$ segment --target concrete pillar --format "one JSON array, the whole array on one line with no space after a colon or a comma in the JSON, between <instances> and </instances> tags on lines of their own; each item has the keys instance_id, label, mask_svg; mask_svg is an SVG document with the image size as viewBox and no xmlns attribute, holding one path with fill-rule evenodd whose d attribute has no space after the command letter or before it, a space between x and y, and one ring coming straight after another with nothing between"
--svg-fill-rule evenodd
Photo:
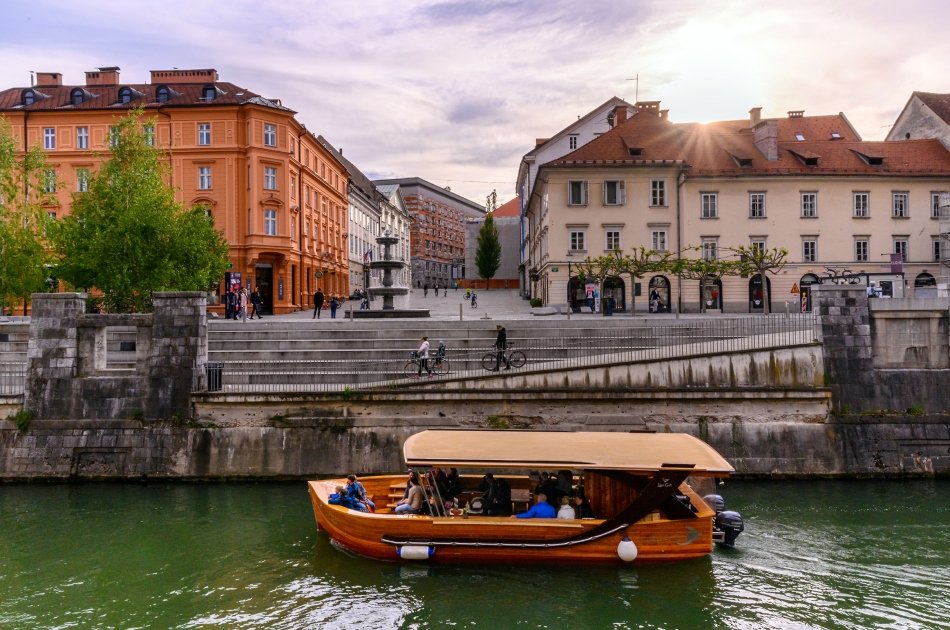
<instances>
[{"instance_id":1,"label":"concrete pillar","mask_svg":"<svg viewBox=\"0 0 950 630\"><path fill-rule=\"evenodd\" d=\"M77 376L78 357L77 325L78 319L85 311L85 293L41 293L32 295L32 312L27 357L27 369L24 399L24 407L38 418L64 418L69 416L72 397L72 381Z\"/></svg>"},{"instance_id":2,"label":"concrete pillar","mask_svg":"<svg viewBox=\"0 0 950 630\"><path fill-rule=\"evenodd\" d=\"M147 365L146 403L143 411L145 418L168 418L178 415L184 418L190 417L190 399L193 383L204 384L208 351L207 338L206 295L202 292L163 292L153 294L154 311L153 316L152 337Z\"/></svg>"},{"instance_id":3,"label":"concrete pillar","mask_svg":"<svg viewBox=\"0 0 950 630\"><path fill-rule=\"evenodd\" d=\"M845 409L855 412L873 407L876 396L869 307L865 285L812 285L811 289L814 307L821 323L824 351L824 367L832 388L834 405L839 411Z\"/></svg>"}]
</instances>

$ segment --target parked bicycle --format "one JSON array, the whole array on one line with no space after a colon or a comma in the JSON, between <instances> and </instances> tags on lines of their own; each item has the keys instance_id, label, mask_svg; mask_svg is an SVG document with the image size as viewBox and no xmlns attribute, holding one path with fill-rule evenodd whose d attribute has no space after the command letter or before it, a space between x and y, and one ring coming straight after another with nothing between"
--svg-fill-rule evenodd
<instances>
[{"instance_id":1,"label":"parked bicycle","mask_svg":"<svg viewBox=\"0 0 950 630\"><path fill-rule=\"evenodd\" d=\"M513 350L513 344L509 342L505 351L505 360L510 367L515 368L523 367L527 361L525 353L519 350ZM497 361L497 349L485 354L480 362L484 370L494 371Z\"/></svg>"},{"instance_id":2,"label":"parked bicycle","mask_svg":"<svg viewBox=\"0 0 950 630\"><path fill-rule=\"evenodd\" d=\"M429 368L433 373L441 376L449 373L449 361L447 357L447 352L444 343L440 342L437 350L427 358ZM411 351L409 359L405 365L403 371L406 377L410 378L417 376L420 372L420 359L417 351ZM422 371L426 371L423 366Z\"/></svg>"}]
</instances>

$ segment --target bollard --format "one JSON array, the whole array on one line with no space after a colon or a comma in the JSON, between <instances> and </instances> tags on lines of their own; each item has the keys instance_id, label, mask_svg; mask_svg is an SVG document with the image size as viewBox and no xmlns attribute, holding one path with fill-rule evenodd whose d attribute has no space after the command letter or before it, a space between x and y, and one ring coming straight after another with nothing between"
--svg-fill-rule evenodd
<instances>
[{"instance_id":1,"label":"bollard","mask_svg":"<svg viewBox=\"0 0 950 630\"><path fill-rule=\"evenodd\" d=\"M349 314L351 322L352 323L355 321L353 313L353 306L352 301L349 305Z\"/></svg>"},{"instance_id":2,"label":"bollard","mask_svg":"<svg viewBox=\"0 0 950 630\"><path fill-rule=\"evenodd\" d=\"M463 308L461 303L459 303L459 320L462 321L463 321Z\"/></svg>"}]
</instances>

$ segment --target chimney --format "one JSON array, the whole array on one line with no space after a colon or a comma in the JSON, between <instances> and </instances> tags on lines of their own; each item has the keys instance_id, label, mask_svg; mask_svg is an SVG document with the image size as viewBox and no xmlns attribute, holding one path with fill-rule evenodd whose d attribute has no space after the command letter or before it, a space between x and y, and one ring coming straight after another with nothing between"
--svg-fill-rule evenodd
<instances>
[{"instance_id":1,"label":"chimney","mask_svg":"<svg viewBox=\"0 0 950 630\"><path fill-rule=\"evenodd\" d=\"M787 112L789 118L802 118L804 114L804 110L790 110Z\"/></svg>"},{"instance_id":2,"label":"chimney","mask_svg":"<svg viewBox=\"0 0 950 630\"><path fill-rule=\"evenodd\" d=\"M669 110L667 109L663 109L659 111L659 116L661 120L667 120L668 118L668 114Z\"/></svg>"},{"instance_id":3,"label":"chimney","mask_svg":"<svg viewBox=\"0 0 950 630\"><path fill-rule=\"evenodd\" d=\"M619 105L614 108L613 112L614 126L618 126L627 120L627 107L623 105Z\"/></svg>"},{"instance_id":4,"label":"chimney","mask_svg":"<svg viewBox=\"0 0 950 630\"><path fill-rule=\"evenodd\" d=\"M183 70L174 69L170 70L151 70L151 84L209 84L214 83L218 80L218 75L215 69L201 69Z\"/></svg>"},{"instance_id":5,"label":"chimney","mask_svg":"<svg viewBox=\"0 0 950 630\"><path fill-rule=\"evenodd\" d=\"M754 144L757 150L769 161L774 161L778 159L777 126L777 121L773 119L760 122L753 130L753 134Z\"/></svg>"},{"instance_id":6,"label":"chimney","mask_svg":"<svg viewBox=\"0 0 950 630\"><path fill-rule=\"evenodd\" d=\"M36 72L36 82L35 87L58 87L62 85L62 77L61 73L47 72Z\"/></svg>"},{"instance_id":7,"label":"chimney","mask_svg":"<svg viewBox=\"0 0 950 630\"><path fill-rule=\"evenodd\" d=\"M646 112L650 112L654 114L658 114L660 109L660 101L639 101L635 104L635 108L637 113Z\"/></svg>"},{"instance_id":8,"label":"chimney","mask_svg":"<svg viewBox=\"0 0 950 630\"><path fill-rule=\"evenodd\" d=\"M86 86L111 86L118 85L119 81L119 67L102 67L95 71L86 71Z\"/></svg>"},{"instance_id":9,"label":"chimney","mask_svg":"<svg viewBox=\"0 0 950 630\"><path fill-rule=\"evenodd\" d=\"M750 120L750 127L754 127L753 128L761 122L761 107L754 107L749 110Z\"/></svg>"},{"instance_id":10,"label":"chimney","mask_svg":"<svg viewBox=\"0 0 950 630\"><path fill-rule=\"evenodd\" d=\"M537 148L543 145L548 142L551 138L536 138L536 147L534 148Z\"/></svg>"}]
</instances>

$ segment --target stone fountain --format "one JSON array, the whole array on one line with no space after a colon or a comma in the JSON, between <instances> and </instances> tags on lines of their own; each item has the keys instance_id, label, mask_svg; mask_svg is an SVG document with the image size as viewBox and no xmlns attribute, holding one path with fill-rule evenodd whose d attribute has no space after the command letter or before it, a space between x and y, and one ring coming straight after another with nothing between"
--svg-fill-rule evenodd
<instances>
[{"instance_id":1,"label":"stone fountain","mask_svg":"<svg viewBox=\"0 0 950 630\"><path fill-rule=\"evenodd\" d=\"M394 296L406 296L409 292L409 288L404 286L393 286L393 272L403 269L405 265L405 260L393 258L391 248L399 242L399 238L391 235L388 230L385 234L377 238L376 242L382 246L383 252L380 260L371 261L369 265L371 269L379 269L383 271L382 286L367 286L367 290L372 297L382 297L383 303L382 309L358 310L351 311L354 318L419 318L430 317L429 309L394 308Z\"/></svg>"}]
</instances>

